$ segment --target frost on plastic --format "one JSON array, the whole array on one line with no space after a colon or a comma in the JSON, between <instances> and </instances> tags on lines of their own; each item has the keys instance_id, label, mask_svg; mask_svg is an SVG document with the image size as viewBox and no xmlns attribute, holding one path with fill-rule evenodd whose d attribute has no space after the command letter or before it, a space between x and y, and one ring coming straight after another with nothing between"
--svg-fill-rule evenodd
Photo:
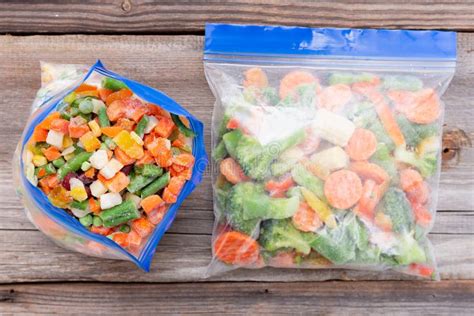
<instances>
[{"instance_id":1,"label":"frost on plastic","mask_svg":"<svg viewBox=\"0 0 474 316\"><path fill-rule=\"evenodd\" d=\"M267 266L285 268L343 268L373 270L391 269L418 276L435 279L439 277L431 244L427 236L432 227L436 211L440 165L440 150L444 105L440 98L454 74L454 63L442 66L432 61L425 63L417 59L417 66L409 60L355 60L346 64L336 57L321 60L289 56L281 57L260 52L254 56L238 55L238 48L227 55L214 55L210 47L205 63L206 76L216 99L212 123L214 211L215 219L212 242L213 257L207 275L213 275L241 267L256 269Z\"/></svg>"}]
</instances>

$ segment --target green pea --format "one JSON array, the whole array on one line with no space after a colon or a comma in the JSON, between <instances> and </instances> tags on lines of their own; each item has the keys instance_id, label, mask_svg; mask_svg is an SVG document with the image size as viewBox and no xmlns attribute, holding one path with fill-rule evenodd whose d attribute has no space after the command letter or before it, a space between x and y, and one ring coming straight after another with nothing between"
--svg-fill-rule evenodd
<instances>
[{"instance_id":1,"label":"green pea","mask_svg":"<svg viewBox=\"0 0 474 316\"><path fill-rule=\"evenodd\" d=\"M91 226L93 222L93 218L91 214L87 214L87 215L79 219L80 223L84 226L87 227Z\"/></svg>"}]
</instances>

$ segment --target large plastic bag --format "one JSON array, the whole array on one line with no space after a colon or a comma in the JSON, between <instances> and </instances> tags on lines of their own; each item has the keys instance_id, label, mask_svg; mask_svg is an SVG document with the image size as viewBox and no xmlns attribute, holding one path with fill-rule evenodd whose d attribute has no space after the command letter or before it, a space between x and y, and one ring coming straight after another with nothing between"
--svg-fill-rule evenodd
<instances>
[{"instance_id":1,"label":"large plastic bag","mask_svg":"<svg viewBox=\"0 0 474 316\"><path fill-rule=\"evenodd\" d=\"M182 202L200 182L207 163L203 137L203 124L178 104L163 93L109 71L99 61L87 71L86 67L78 65L65 65L42 63L42 87L38 92L32 108L33 112L27 124L14 156L13 163L13 174L18 194L25 206L26 213L31 222L60 246L92 256L131 261L145 271L149 271L152 258L159 241L172 223ZM94 108L92 114L83 114L89 111L79 103L79 116L93 118L96 113L96 106L105 106L96 90L88 91L90 85L99 86L104 85L104 78L109 78L109 84L119 84L118 90L122 89L123 84L133 92L131 98L123 99L133 105L135 111L127 112L125 116L135 118L136 110L147 109L145 122L155 119L154 124L147 124L151 129L143 133L152 138L154 143L159 123L168 122L169 131L183 142L178 144L173 141L173 146L183 146L170 148L168 160L170 166L161 170L157 167L149 168L146 172L138 166L138 158L130 165L126 165L118 172L131 178L136 174L146 180L149 186L157 181L158 171L167 176L168 185L156 192L157 186L148 190L147 196L153 195L153 203L148 203L146 207L141 202L147 197L143 195L147 186L141 189L141 193L129 194L129 187L122 189L115 184L123 182L107 182L108 177L99 178L99 174L104 169L98 169L85 177L85 170L91 170L92 159L81 165L82 171L70 172L55 186L44 188L41 180L50 177L54 180L58 178L66 157L65 148L59 148L62 154L56 166L54 159L45 166L52 164L55 173L41 178L42 167L35 166L31 156L38 155L41 159L42 153L31 153L39 148L50 161L45 149L53 149L52 153L58 152L47 142L33 142L35 130L57 111L61 111L61 118L72 121L68 116L75 117L72 113L73 109L67 98L72 96L78 100L90 100ZM106 210L100 210L103 194L96 199L88 177L102 183L100 187L111 193L116 192L125 201L129 201L130 210L134 212L130 218L139 218L122 224L124 220L115 218L118 212L106 218L101 216ZM78 179L85 184L87 198L81 203L79 198L73 197L73 180L77 185ZM105 142L96 151L103 150L118 160L117 148L123 148L109 140L106 144L105 138L99 138ZM58 194L52 195L56 187L61 187L62 193L67 194L67 209L53 206L50 201L59 201ZM178 165L178 158L183 153L194 156L194 164L188 160L189 166ZM89 151L85 139L80 138L73 146L79 152L85 153ZM100 122L100 118L88 122L92 134L104 132L103 128L94 129ZM181 138L181 128L195 136L191 138ZM134 124L131 119L124 118L122 122L124 131L127 123ZM69 177L70 188L64 189L64 180ZM111 95L113 90L102 89L104 93ZM146 162L148 166L156 164L152 159ZM173 123L176 118L181 122L179 127ZM123 150L121 159L131 159L127 155L123 156ZM72 205L87 205L84 209ZM143 145L150 151L150 145ZM187 154L181 147L192 153ZM121 224L112 226L114 221ZM138 122L134 128L138 132ZM81 150L77 147L83 147L86 151ZM163 199L159 205L160 195ZM62 146L66 140L64 135Z\"/></svg>"},{"instance_id":2,"label":"large plastic bag","mask_svg":"<svg viewBox=\"0 0 474 316\"><path fill-rule=\"evenodd\" d=\"M205 73L216 100L214 109L212 137L214 167L214 212L216 217L212 241L213 258L208 270L208 276L242 267L345 268L372 270L390 269L433 279L439 278L431 245L427 237L435 217L440 167L440 144L445 104L440 100L454 74L456 57L456 34L452 32L310 28L208 24L206 28L205 49Z\"/></svg>"}]
</instances>

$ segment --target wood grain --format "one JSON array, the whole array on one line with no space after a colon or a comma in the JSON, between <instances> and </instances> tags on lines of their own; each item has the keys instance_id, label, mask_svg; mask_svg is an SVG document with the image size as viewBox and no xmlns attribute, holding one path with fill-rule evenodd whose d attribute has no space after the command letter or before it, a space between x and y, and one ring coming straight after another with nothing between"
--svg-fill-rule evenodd
<instances>
[{"instance_id":1,"label":"wood grain","mask_svg":"<svg viewBox=\"0 0 474 316\"><path fill-rule=\"evenodd\" d=\"M66 310L79 314L144 315L169 314L229 314L233 315L252 314L264 315L287 314L301 314L348 315L352 314L375 315L387 314L392 315L411 315L415 314L432 315L468 315L474 306L474 281L446 281L437 283L415 282L389 282L377 283L377 291L374 291L374 282L326 282L311 286L307 283L231 283L187 284L74 284L8 285L0 286L0 309L5 313L33 313L37 314L62 313Z\"/></svg>"},{"instance_id":2,"label":"wood grain","mask_svg":"<svg viewBox=\"0 0 474 316\"><path fill-rule=\"evenodd\" d=\"M0 36L0 79L3 85L0 94L2 109L0 132L4 137L0 147L0 283L55 281L163 282L203 281L202 276L210 259L210 231L212 224L212 196L209 171L202 184L183 205L177 220L159 246L151 273L145 274L134 268L131 263L91 258L59 248L32 227L25 217L12 187L10 163L14 149L27 119L31 102L39 86L39 61L93 64L96 58L101 58L109 68L141 82L160 89L178 101L209 126L212 107L214 99L209 90L203 74L202 59L202 36L97 36L70 35L66 36ZM463 150L459 164L444 170L441 177L439 212L431 238L435 247L443 279L474 279L473 219L474 201L474 149L468 148ZM472 74L474 70L474 34L459 34L459 56L458 71L445 96L447 107L446 120L447 128L460 128L474 136L474 129L472 125L474 92L472 88ZM269 268L259 271L239 270L211 280L248 281L302 281L339 279L362 280L379 279L392 280L409 278L393 272L385 273L337 270L311 271L289 270L282 273ZM209 149L209 128L205 132L207 148Z\"/></svg>"},{"instance_id":3,"label":"wood grain","mask_svg":"<svg viewBox=\"0 0 474 316\"><path fill-rule=\"evenodd\" d=\"M279 0L199 1L140 1L136 0L102 1L34 1L3 1L0 5L0 33L43 33L47 32L64 33L170 33L203 32L205 22L220 22L250 24L268 24L314 26L401 28L424 29L474 30L474 7L472 1L440 1L418 0L413 1L397 0L388 2L383 0L373 1L313 1Z\"/></svg>"}]
</instances>

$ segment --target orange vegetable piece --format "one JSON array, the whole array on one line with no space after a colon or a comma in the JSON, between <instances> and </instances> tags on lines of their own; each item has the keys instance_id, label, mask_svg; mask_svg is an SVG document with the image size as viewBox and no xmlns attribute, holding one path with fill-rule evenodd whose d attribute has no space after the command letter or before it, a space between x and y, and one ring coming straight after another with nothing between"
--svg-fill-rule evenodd
<instances>
[{"instance_id":1,"label":"orange vegetable piece","mask_svg":"<svg viewBox=\"0 0 474 316\"><path fill-rule=\"evenodd\" d=\"M127 239L129 246L129 247L132 251L136 251L139 249L142 242L142 237L136 232L132 230L128 233Z\"/></svg>"},{"instance_id":2,"label":"orange vegetable piece","mask_svg":"<svg viewBox=\"0 0 474 316\"><path fill-rule=\"evenodd\" d=\"M107 98L113 91L113 90L103 88L99 88L98 91L100 99L105 102Z\"/></svg>"},{"instance_id":3,"label":"orange vegetable piece","mask_svg":"<svg viewBox=\"0 0 474 316\"><path fill-rule=\"evenodd\" d=\"M147 107L143 104L141 100L133 98L127 98L123 100L123 101L125 105L125 111L126 117L138 123L143 116L144 115L148 113L148 111Z\"/></svg>"},{"instance_id":4,"label":"orange vegetable piece","mask_svg":"<svg viewBox=\"0 0 474 316\"><path fill-rule=\"evenodd\" d=\"M350 163L349 169L359 175L363 179L370 179L374 180L377 184L381 184L389 180L389 176L387 172L383 168L376 164L365 161L358 161Z\"/></svg>"},{"instance_id":5,"label":"orange vegetable piece","mask_svg":"<svg viewBox=\"0 0 474 316\"><path fill-rule=\"evenodd\" d=\"M393 102L397 111L404 114L411 110L412 108L416 106L416 97L415 93L411 91L399 90L392 90L387 93L388 98Z\"/></svg>"},{"instance_id":6,"label":"orange vegetable piece","mask_svg":"<svg viewBox=\"0 0 474 316\"><path fill-rule=\"evenodd\" d=\"M177 176L179 176L185 179L186 180L190 180L192 176L192 168L188 168L190 169L186 169L178 173Z\"/></svg>"},{"instance_id":7,"label":"orange vegetable piece","mask_svg":"<svg viewBox=\"0 0 474 316\"><path fill-rule=\"evenodd\" d=\"M119 118L114 126L117 126L124 130L126 130L130 132L134 130L135 122L126 118Z\"/></svg>"},{"instance_id":8,"label":"orange vegetable piece","mask_svg":"<svg viewBox=\"0 0 474 316\"><path fill-rule=\"evenodd\" d=\"M152 233L153 230L155 226L147 219L145 218L141 218L134 220L131 222L131 226L132 230L136 232L140 237L145 238Z\"/></svg>"},{"instance_id":9,"label":"orange vegetable piece","mask_svg":"<svg viewBox=\"0 0 474 316\"><path fill-rule=\"evenodd\" d=\"M175 203L177 200L177 195L173 194L169 189L168 187L164 189L163 194L163 201L164 201L169 204Z\"/></svg>"},{"instance_id":10,"label":"orange vegetable piece","mask_svg":"<svg viewBox=\"0 0 474 316\"><path fill-rule=\"evenodd\" d=\"M84 175L89 178L92 179L94 177L96 170L96 169L92 167L91 167L86 171L85 170Z\"/></svg>"},{"instance_id":11,"label":"orange vegetable piece","mask_svg":"<svg viewBox=\"0 0 474 316\"><path fill-rule=\"evenodd\" d=\"M40 123L36 126L40 128L49 130L51 125L51 122L56 119L59 119L60 117L60 113L58 112L52 112Z\"/></svg>"},{"instance_id":12,"label":"orange vegetable piece","mask_svg":"<svg viewBox=\"0 0 474 316\"><path fill-rule=\"evenodd\" d=\"M128 233L117 232L112 235L112 240L113 240L122 247L126 248L127 247L129 246L128 235Z\"/></svg>"},{"instance_id":13,"label":"orange vegetable piece","mask_svg":"<svg viewBox=\"0 0 474 316\"><path fill-rule=\"evenodd\" d=\"M295 185L295 184L290 174L289 176L284 177L279 181L273 180L269 180L265 185L265 190L270 193L269 194L270 196L275 197L284 197L286 191Z\"/></svg>"},{"instance_id":14,"label":"orange vegetable piece","mask_svg":"<svg viewBox=\"0 0 474 316\"><path fill-rule=\"evenodd\" d=\"M153 156L156 157L161 153L159 152L166 152L171 150L171 144L169 140L165 138L159 137L156 138L152 138L154 139L150 142L146 143L144 141L144 143L146 147Z\"/></svg>"},{"instance_id":15,"label":"orange vegetable piece","mask_svg":"<svg viewBox=\"0 0 474 316\"><path fill-rule=\"evenodd\" d=\"M180 166L185 166L183 167L189 168L193 166L194 164L195 158L192 154L186 153L181 153L173 158L173 163Z\"/></svg>"},{"instance_id":16,"label":"orange vegetable piece","mask_svg":"<svg viewBox=\"0 0 474 316\"><path fill-rule=\"evenodd\" d=\"M416 223L420 225L420 226L427 227L431 224L432 220L432 215L428 209L421 204L419 203L411 203L412 208L415 218Z\"/></svg>"},{"instance_id":17,"label":"orange vegetable piece","mask_svg":"<svg viewBox=\"0 0 474 316\"><path fill-rule=\"evenodd\" d=\"M316 84L316 89L319 90L319 81L311 73L304 71L293 71L284 76L280 83L279 91L280 99L284 99L288 96L294 93L295 90L298 86L306 84Z\"/></svg>"},{"instance_id":18,"label":"orange vegetable piece","mask_svg":"<svg viewBox=\"0 0 474 316\"><path fill-rule=\"evenodd\" d=\"M158 209L164 205L164 201L163 200L160 196L155 194L156 195L151 195L141 200L140 205L147 214L157 209Z\"/></svg>"},{"instance_id":19,"label":"orange vegetable piece","mask_svg":"<svg viewBox=\"0 0 474 316\"><path fill-rule=\"evenodd\" d=\"M167 168L171 166L172 164L172 158L173 158L171 150L167 151L159 152L158 154L156 158L155 156L155 161L159 166L163 168Z\"/></svg>"},{"instance_id":20,"label":"orange vegetable piece","mask_svg":"<svg viewBox=\"0 0 474 316\"><path fill-rule=\"evenodd\" d=\"M87 152L92 152L96 150L101 147L101 143L99 140L93 133L94 132L89 131L80 137L79 139L82 144Z\"/></svg>"},{"instance_id":21,"label":"orange vegetable piece","mask_svg":"<svg viewBox=\"0 0 474 316\"><path fill-rule=\"evenodd\" d=\"M120 126L112 126L108 127L103 127L101 128L101 132L105 135L112 138L116 136L118 134L123 130Z\"/></svg>"},{"instance_id":22,"label":"orange vegetable piece","mask_svg":"<svg viewBox=\"0 0 474 316\"><path fill-rule=\"evenodd\" d=\"M77 97L87 97L89 96L98 98L99 96L99 92L96 90L90 90L86 91L76 92Z\"/></svg>"},{"instance_id":23,"label":"orange vegetable piece","mask_svg":"<svg viewBox=\"0 0 474 316\"><path fill-rule=\"evenodd\" d=\"M100 177L99 180L104 183L105 186L112 192L117 193L121 191L126 188L130 181L129 177L124 173L120 171L116 174L110 179L105 179L104 177Z\"/></svg>"},{"instance_id":24,"label":"orange vegetable piece","mask_svg":"<svg viewBox=\"0 0 474 316\"><path fill-rule=\"evenodd\" d=\"M181 191L186 181L184 178L178 177L172 177L167 187L170 193L171 193L177 196Z\"/></svg>"},{"instance_id":25,"label":"orange vegetable piece","mask_svg":"<svg viewBox=\"0 0 474 316\"><path fill-rule=\"evenodd\" d=\"M232 184L236 184L240 182L246 181L249 179L245 174L242 168L241 167L233 158L229 157L230 158L223 159L220 164L220 171L223 176Z\"/></svg>"},{"instance_id":26,"label":"orange vegetable piece","mask_svg":"<svg viewBox=\"0 0 474 316\"><path fill-rule=\"evenodd\" d=\"M113 102L117 100L122 100L130 97L134 94L133 93L131 90L127 89L121 89L121 90L114 92L108 95L105 102L108 106L112 104Z\"/></svg>"},{"instance_id":27,"label":"orange vegetable piece","mask_svg":"<svg viewBox=\"0 0 474 316\"><path fill-rule=\"evenodd\" d=\"M148 150L147 149L144 153L143 157L142 157L136 161L136 165L149 164L154 162L154 158Z\"/></svg>"},{"instance_id":28,"label":"orange vegetable piece","mask_svg":"<svg viewBox=\"0 0 474 316\"><path fill-rule=\"evenodd\" d=\"M248 265L257 261L260 249L259 245L254 239L247 235L236 231L231 231L220 234L215 241L213 245L214 255L221 261L228 264L241 265Z\"/></svg>"},{"instance_id":29,"label":"orange vegetable piece","mask_svg":"<svg viewBox=\"0 0 474 316\"><path fill-rule=\"evenodd\" d=\"M423 264L413 263L409 266L410 271L416 274L417 275L424 277L431 277L434 272L434 270L433 268Z\"/></svg>"},{"instance_id":30,"label":"orange vegetable piece","mask_svg":"<svg viewBox=\"0 0 474 316\"><path fill-rule=\"evenodd\" d=\"M50 126L50 130L51 130L63 133L64 134L68 134L69 121L66 120L61 118L59 118L51 121Z\"/></svg>"},{"instance_id":31,"label":"orange vegetable piece","mask_svg":"<svg viewBox=\"0 0 474 316\"><path fill-rule=\"evenodd\" d=\"M46 178L43 178L38 181L39 186L43 192L47 195L51 192L51 188L47 185L47 180L44 179ZM46 173L44 169L42 169L38 172L38 176L41 177Z\"/></svg>"},{"instance_id":32,"label":"orange vegetable piece","mask_svg":"<svg viewBox=\"0 0 474 316\"><path fill-rule=\"evenodd\" d=\"M265 73L261 68L255 67L244 72L245 80L244 78L243 85L245 87L250 87L263 88L267 86L268 86L268 79Z\"/></svg>"},{"instance_id":33,"label":"orange vegetable piece","mask_svg":"<svg viewBox=\"0 0 474 316\"><path fill-rule=\"evenodd\" d=\"M360 178L355 172L347 170L339 170L329 175L324 185L324 193L330 205L336 208L347 209L355 205L361 197L362 193L362 184Z\"/></svg>"},{"instance_id":34,"label":"orange vegetable piece","mask_svg":"<svg viewBox=\"0 0 474 316\"><path fill-rule=\"evenodd\" d=\"M95 199L91 197L88 201L89 208L93 213L97 215L101 211L100 204Z\"/></svg>"},{"instance_id":35,"label":"orange vegetable piece","mask_svg":"<svg viewBox=\"0 0 474 316\"><path fill-rule=\"evenodd\" d=\"M293 215L292 220L293 223L296 228L304 232L313 232L323 225L323 223L316 212L312 209L304 202L300 203L299 207L296 213Z\"/></svg>"},{"instance_id":36,"label":"orange vegetable piece","mask_svg":"<svg viewBox=\"0 0 474 316\"><path fill-rule=\"evenodd\" d=\"M427 124L435 122L439 117L441 113L441 109L439 97L433 89L424 89L416 92L416 105L405 112L407 119L415 123L420 124Z\"/></svg>"},{"instance_id":37,"label":"orange vegetable piece","mask_svg":"<svg viewBox=\"0 0 474 316\"><path fill-rule=\"evenodd\" d=\"M36 126L33 132L32 137L33 141L38 142L45 142L47 138L48 132L48 130L40 127L38 126Z\"/></svg>"},{"instance_id":38,"label":"orange vegetable piece","mask_svg":"<svg viewBox=\"0 0 474 316\"><path fill-rule=\"evenodd\" d=\"M340 109L350 101L352 97L352 92L350 86L343 84L336 84L324 88L318 96L318 105L320 108L324 108L331 111L336 111Z\"/></svg>"},{"instance_id":39,"label":"orange vegetable piece","mask_svg":"<svg viewBox=\"0 0 474 316\"><path fill-rule=\"evenodd\" d=\"M88 91L97 90L97 87L93 85L85 84L87 83L82 83L74 92L78 93L79 92Z\"/></svg>"},{"instance_id":40,"label":"orange vegetable piece","mask_svg":"<svg viewBox=\"0 0 474 316\"><path fill-rule=\"evenodd\" d=\"M149 213L147 213L147 217L150 222L155 225L157 225L160 223L164 216L166 212L166 206L164 205L154 210Z\"/></svg>"},{"instance_id":41,"label":"orange vegetable piece","mask_svg":"<svg viewBox=\"0 0 474 316\"><path fill-rule=\"evenodd\" d=\"M61 155L60 151L55 147L53 146L51 146L47 148L42 148L41 150L44 155L47 159L48 161L52 161L57 159L62 156Z\"/></svg>"},{"instance_id":42,"label":"orange vegetable piece","mask_svg":"<svg viewBox=\"0 0 474 316\"><path fill-rule=\"evenodd\" d=\"M422 204L426 203L429 197L429 187L423 179L419 172L413 169L405 169L400 172L400 185L402 189L406 194L409 200L414 203Z\"/></svg>"},{"instance_id":43,"label":"orange vegetable piece","mask_svg":"<svg viewBox=\"0 0 474 316\"><path fill-rule=\"evenodd\" d=\"M384 231L389 232L393 231L392 230L393 224L391 218L387 215L382 212L377 212L374 218L374 222L376 226L377 226Z\"/></svg>"},{"instance_id":44,"label":"orange vegetable piece","mask_svg":"<svg viewBox=\"0 0 474 316\"><path fill-rule=\"evenodd\" d=\"M59 181L57 175L58 174L52 174L50 175L43 178L43 179L48 187L50 188L54 188L59 185Z\"/></svg>"},{"instance_id":45,"label":"orange vegetable piece","mask_svg":"<svg viewBox=\"0 0 474 316\"><path fill-rule=\"evenodd\" d=\"M228 122L226 126L227 129L235 129L239 128L240 124L238 120L235 118L231 118Z\"/></svg>"},{"instance_id":46,"label":"orange vegetable piece","mask_svg":"<svg viewBox=\"0 0 474 316\"><path fill-rule=\"evenodd\" d=\"M157 135L164 138L168 138L171 134L173 130L175 127L175 125L171 118L167 117L163 117L161 118L160 118L158 123L154 129Z\"/></svg>"},{"instance_id":47,"label":"orange vegetable piece","mask_svg":"<svg viewBox=\"0 0 474 316\"><path fill-rule=\"evenodd\" d=\"M72 138L79 138L83 136L85 134L90 131L90 129L87 124L78 125L74 124L71 122L68 127L69 135Z\"/></svg>"},{"instance_id":48,"label":"orange vegetable piece","mask_svg":"<svg viewBox=\"0 0 474 316\"><path fill-rule=\"evenodd\" d=\"M112 229L104 227L105 226L91 226L90 231L97 234L105 236L109 235L112 231Z\"/></svg>"},{"instance_id":49,"label":"orange vegetable piece","mask_svg":"<svg viewBox=\"0 0 474 316\"><path fill-rule=\"evenodd\" d=\"M118 147L116 147L114 151L115 158L119 161L124 165L128 165L133 164L136 160L136 159L129 157L123 150Z\"/></svg>"},{"instance_id":50,"label":"orange vegetable piece","mask_svg":"<svg viewBox=\"0 0 474 316\"><path fill-rule=\"evenodd\" d=\"M382 187L375 182L373 179L368 179L364 182L362 190L362 194L357 206L354 210L356 214L366 219L373 220L375 215L375 209L382 197Z\"/></svg>"},{"instance_id":51,"label":"orange vegetable piece","mask_svg":"<svg viewBox=\"0 0 474 316\"><path fill-rule=\"evenodd\" d=\"M357 161L369 159L375 152L377 147L377 141L376 137L373 132L369 130L361 128L356 128L349 141L345 149L350 158Z\"/></svg>"},{"instance_id":52,"label":"orange vegetable piece","mask_svg":"<svg viewBox=\"0 0 474 316\"><path fill-rule=\"evenodd\" d=\"M114 122L118 120L120 118L124 118L126 113L125 103L121 100L116 100L107 105L106 113L110 121Z\"/></svg>"}]
</instances>

